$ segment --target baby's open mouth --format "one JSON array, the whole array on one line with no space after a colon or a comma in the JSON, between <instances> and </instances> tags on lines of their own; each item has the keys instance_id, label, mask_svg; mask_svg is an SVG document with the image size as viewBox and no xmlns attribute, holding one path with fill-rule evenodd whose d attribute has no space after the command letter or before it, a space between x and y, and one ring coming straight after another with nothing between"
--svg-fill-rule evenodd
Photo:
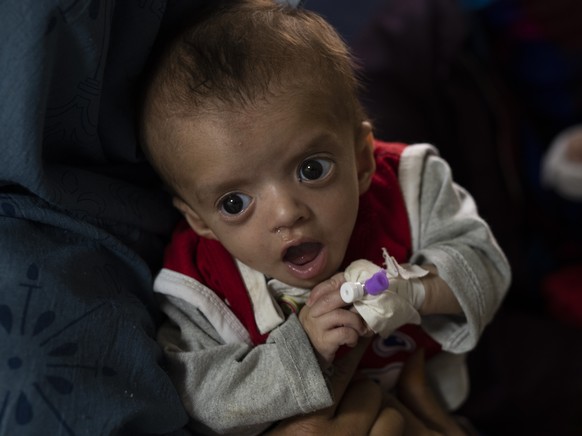
<instances>
[{"instance_id":1,"label":"baby's open mouth","mask_svg":"<svg viewBox=\"0 0 582 436\"><path fill-rule=\"evenodd\" d=\"M313 242L308 242L293 246L288 248L284 256L284 261L298 266L302 266L311 262L318 256L321 251L323 247L321 243Z\"/></svg>"}]
</instances>

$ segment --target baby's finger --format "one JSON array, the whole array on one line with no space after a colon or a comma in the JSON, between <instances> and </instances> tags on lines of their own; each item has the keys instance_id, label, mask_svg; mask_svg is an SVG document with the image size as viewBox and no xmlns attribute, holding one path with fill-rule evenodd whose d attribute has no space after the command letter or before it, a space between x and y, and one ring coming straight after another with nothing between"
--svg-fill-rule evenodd
<instances>
[{"instance_id":1,"label":"baby's finger","mask_svg":"<svg viewBox=\"0 0 582 436\"><path fill-rule=\"evenodd\" d=\"M346 310L346 304L341 298L339 291L329 291L320 293L319 297L308 306L310 310L313 317L318 317L330 312L338 310Z\"/></svg>"},{"instance_id":2,"label":"baby's finger","mask_svg":"<svg viewBox=\"0 0 582 436\"><path fill-rule=\"evenodd\" d=\"M330 294L339 294L339 289L345 281L344 274L342 273L337 273L329 279L315 286L312 290L306 304L310 306L320 299L324 298Z\"/></svg>"},{"instance_id":3,"label":"baby's finger","mask_svg":"<svg viewBox=\"0 0 582 436\"><path fill-rule=\"evenodd\" d=\"M337 309L330 312L325 313L317 317L317 324L319 329L323 331L329 330L340 327L348 327L354 330L360 335L364 335L368 332L368 327L359 315L348 310L342 309Z\"/></svg>"},{"instance_id":4,"label":"baby's finger","mask_svg":"<svg viewBox=\"0 0 582 436\"><path fill-rule=\"evenodd\" d=\"M358 332L351 328L342 326L326 331L323 338L325 344L333 344L333 347L329 347L331 348L334 354L340 346L346 345L352 348L356 346L358 343L360 336Z\"/></svg>"}]
</instances>

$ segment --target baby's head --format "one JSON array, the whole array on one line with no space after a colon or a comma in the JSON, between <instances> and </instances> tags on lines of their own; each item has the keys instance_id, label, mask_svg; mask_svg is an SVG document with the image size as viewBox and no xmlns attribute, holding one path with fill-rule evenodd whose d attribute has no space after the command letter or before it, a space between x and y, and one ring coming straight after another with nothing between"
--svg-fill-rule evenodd
<instances>
[{"instance_id":1,"label":"baby's head","mask_svg":"<svg viewBox=\"0 0 582 436\"><path fill-rule=\"evenodd\" d=\"M348 50L337 34L323 19L308 11L280 6L270 0L223 2L223 6L199 19L177 35L159 56L150 74L144 100L140 129L144 148L152 163L174 194L174 202L196 232L204 237L217 239L240 261L267 275L296 286L310 287L334 274L342 262L356 218L359 197L369 186L374 168L371 127L358 100L358 84Z\"/></svg>"}]
</instances>

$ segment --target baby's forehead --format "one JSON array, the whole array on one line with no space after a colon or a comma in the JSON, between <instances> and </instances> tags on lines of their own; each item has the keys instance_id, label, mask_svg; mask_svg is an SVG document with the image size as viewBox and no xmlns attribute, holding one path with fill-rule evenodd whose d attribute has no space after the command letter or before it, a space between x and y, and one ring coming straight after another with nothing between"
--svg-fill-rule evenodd
<instances>
[{"instance_id":1,"label":"baby's forehead","mask_svg":"<svg viewBox=\"0 0 582 436\"><path fill-rule=\"evenodd\" d=\"M305 120L313 125L319 123L329 128L341 128L347 125L355 127L358 123L353 119L354 112L346 108L352 103L332 91L311 86L298 87L288 86L278 86L270 89L268 93L257 97L251 101L235 102L208 98L200 105L189 104L187 100L180 102L169 102L156 104L157 112L151 118L150 130L164 130L156 135L160 140L156 146L161 146L172 153L165 158L174 159L187 147L191 153L197 150L197 139L216 137L218 131L223 137L234 138L263 129L275 131L286 128L290 118Z\"/></svg>"}]
</instances>

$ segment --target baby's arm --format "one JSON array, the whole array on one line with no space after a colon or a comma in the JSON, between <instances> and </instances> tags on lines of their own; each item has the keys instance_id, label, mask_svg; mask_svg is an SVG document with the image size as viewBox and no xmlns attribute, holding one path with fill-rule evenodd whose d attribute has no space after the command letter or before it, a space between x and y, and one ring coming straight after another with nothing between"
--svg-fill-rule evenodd
<instances>
[{"instance_id":1,"label":"baby's arm","mask_svg":"<svg viewBox=\"0 0 582 436\"><path fill-rule=\"evenodd\" d=\"M490 321L507 289L511 275L508 263L487 225L479 215L472 198L466 191L454 183L448 165L435 154L435 150L428 146L409 146L403 153L399 176L409 216L412 236L413 253L409 261L427 270L417 273L418 266L402 265L404 271L396 271L400 266L386 258L386 269L391 281L389 292L375 296L366 296L360 301L355 301L354 306L374 331L384 336L405 323L422 323L424 329L448 351L459 353L467 351L474 346L486 324ZM380 267L374 265L372 269L357 261L346 269L346 278L351 282L363 282Z\"/></svg>"},{"instance_id":2,"label":"baby's arm","mask_svg":"<svg viewBox=\"0 0 582 436\"><path fill-rule=\"evenodd\" d=\"M190 428L196 433L208 433L208 428L217 433L226 434L256 434L263 431L274 422L285 418L319 410L332 404L332 399L327 382L322 373L309 340L296 316L291 316L280 326L272 331L266 343L254 347L243 342L235 343L225 343L202 313L197 308L183 300L165 295L161 301L160 307L170 319L159 331L158 338L165 355L166 368L183 401L184 406L191 417Z\"/></svg>"},{"instance_id":3,"label":"baby's arm","mask_svg":"<svg viewBox=\"0 0 582 436\"><path fill-rule=\"evenodd\" d=\"M423 316L422 327L448 351L459 353L468 351L474 347L484 328L492 319L508 288L511 276L508 262L485 221L479 216L476 205L469 193L453 181L450 168L431 146L409 146L402 154L399 177L409 215L413 246L413 254L409 262L421 265L433 265L436 269L438 278L429 279L425 294L426 306L421 308L423 314L436 313L441 315ZM464 316L454 316L446 309L454 309L456 303L450 298L452 293ZM437 308L441 304L447 306L444 310ZM447 284L445 288L440 280Z\"/></svg>"},{"instance_id":4,"label":"baby's arm","mask_svg":"<svg viewBox=\"0 0 582 436\"><path fill-rule=\"evenodd\" d=\"M425 264L421 267L430 273L420 279L425 291L424 299L418 310L421 315L432 315L436 314L449 315L462 315L462 309L456 297L446 282L438 275L438 271L434 265Z\"/></svg>"}]
</instances>

